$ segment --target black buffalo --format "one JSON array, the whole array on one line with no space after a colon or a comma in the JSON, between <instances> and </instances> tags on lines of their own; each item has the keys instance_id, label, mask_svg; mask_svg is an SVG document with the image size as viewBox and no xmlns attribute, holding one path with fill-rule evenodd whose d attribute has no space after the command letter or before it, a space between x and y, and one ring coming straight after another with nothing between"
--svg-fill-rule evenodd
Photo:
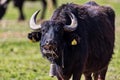
<instances>
[{"instance_id":1,"label":"black buffalo","mask_svg":"<svg viewBox=\"0 0 120 80\"><path fill-rule=\"evenodd\" d=\"M25 16L23 10L23 6L25 1L28 1L26 0L14 0L13 1L14 5L14 6L18 8L19 12L19 18L17 19L21 20L24 20L25 18ZM2 19L6 12L8 4L11 3L9 2L13 0L5 0L1 0L0 3L0 19ZM41 1L42 3L42 13L40 18L41 20L44 19L47 6L48 5L46 0L28 0L31 1ZM57 1L56 0L52 0L53 5L56 9L57 5Z\"/></svg>"},{"instance_id":2,"label":"black buffalo","mask_svg":"<svg viewBox=\"0 0 120 80\"><path fill-rule=\"evenodd\" d=\"M72 79L73 78L72 80L80 80L82 74L84 74L85 78L85 80L92 80L92 73L93 75L94 80L105 80L105 78L109 63L112 57L114 45L115 37L115 14L112 8L111 8L107 6L101 6L96 3L92 1L91 1L89 2L88 2L83 5L79 5L71 3L69 4L65 4L55 10L50 20L42 22L40 25L36 24L36 17L39 12L40 11L35 12L32 16L30 20L30 26L34 31L28 35L28 39L32 39L32 37L38 41L40 41L40 46L42 54L45 57L51 62L52 70L52 74L53 76L57 76L58 80L69 80L73 75ZM39 37L37 37L38 35L39 33Z\"/></svg>"}]
</instances>

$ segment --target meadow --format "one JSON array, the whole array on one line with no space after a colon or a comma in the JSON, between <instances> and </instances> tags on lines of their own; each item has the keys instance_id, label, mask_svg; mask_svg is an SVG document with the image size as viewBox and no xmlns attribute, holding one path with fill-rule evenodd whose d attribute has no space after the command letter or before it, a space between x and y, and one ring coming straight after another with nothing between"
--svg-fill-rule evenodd
<instances>
[{"instance_id":1,"label":"meadow","mask_svg":"<svg viewBox=\"0 0 120 80\"><path fill-rule=\"evenodd\" d=\"M27 34L32 31L29 27L29 20L31 16L35 11L40 9L42 10L40 2L31 2L27 1L24 5L24 13L25 11L26 20L21 22L17 21L18 15L18 11L17 9L13 7L13 3L11 2L5 16L4 16L3 20L0 21L0 80L56 80L56 78L52 78L48 76L49 74L49 62L45 59L42 56L40 52L39 45L39 43L34 43L30 42L27 38ZM106 5L110 6L115 10L116 16L116 33L115 31L116 36L114 53L113 58L110 63L109 68L107 74L106 80L120 80L120 39L120 1L118 0L97 0L95 1L102 5ZM61 4L69 2L69 3L73 2L78 4L82 4L88 1L89 0L58 0L58 6L62 5ZM44 19L50 19L51 16L54 10L49 1L49 8L47 9L46 18ZM83 80L85 78L81 79Z\"/></svg>"}]
</instances>

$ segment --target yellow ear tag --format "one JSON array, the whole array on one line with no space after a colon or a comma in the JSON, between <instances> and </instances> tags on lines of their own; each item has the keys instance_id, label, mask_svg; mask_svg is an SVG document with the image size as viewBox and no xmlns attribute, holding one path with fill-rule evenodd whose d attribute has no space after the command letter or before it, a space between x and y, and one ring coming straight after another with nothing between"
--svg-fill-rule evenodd
<instances>
[{"instance_id":1,"label":"yellow ear tag","mask_svg":"<svg viewBox=\"0 0 120 80\"><path fill-rule=\"evenodd\" d=\"M77 43L76 39L73 39L71 43L71 45L77 45Z\"/></svg>"},{"instance_id":2,"label":"yellow ear tag","mask_svg":"<svg viewBox=\"0 0 120 80\"><path fill-rule=\"evenodd\" d=\"M36 41L32 36L32 39L29 41L33 42L37 42Z\"/></svg>"}]
</instances>

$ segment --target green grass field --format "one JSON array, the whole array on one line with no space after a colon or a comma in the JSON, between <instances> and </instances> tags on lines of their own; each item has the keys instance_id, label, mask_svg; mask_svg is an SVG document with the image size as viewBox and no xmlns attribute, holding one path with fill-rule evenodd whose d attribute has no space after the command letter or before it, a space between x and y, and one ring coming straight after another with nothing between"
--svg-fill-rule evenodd
<instances>
[{"instance_id":1,"label":"green grass field","mask_svg":"<svg viewBox=\"0 0 120 80\"><path fill-rule=\"evenodd\" d=\"M10 3L7 12L2 21L0 21L0 80L56 80L56 78L52 78L48 76L49 74L49 62L45 59L44 59L40 53L39 44L40 43L34 43L30 42L27 38L27 34L31 31L29 27L29 19L33 13L37 10L41 9L42 11L41 7L40 2L36 2L32 3L27 1L25 4L24 9L25 14L26 16L26 20L21 22L19 22L17 21L18 15L18 10L15 8L13 8L13 3ZM118 0L95 0L100 4L104 5L108 5L110 6L115 10L116 14L116 36L115 49L114 51L115 53L111 62L110 63L109 68L107 74L106 80L120 80L120 39L120 1ZM59 6L64 3L69 2L73 2L78 4L82 4L88 1L89 0L58 0ZM51 4L48 5L51 6L47 9L46 18L47 19L49 19L52 14L54 10Z\"/></svg>"}]
</instances>

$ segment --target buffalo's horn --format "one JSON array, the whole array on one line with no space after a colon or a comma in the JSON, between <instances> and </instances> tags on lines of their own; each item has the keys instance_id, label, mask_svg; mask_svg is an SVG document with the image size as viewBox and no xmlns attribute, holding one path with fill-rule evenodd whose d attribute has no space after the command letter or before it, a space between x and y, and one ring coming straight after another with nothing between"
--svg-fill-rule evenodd
<instances>
[{"instance_id":1,"label":"buffalo's horn","mask_svg":"<svg viewBox=\"0 0 120 80\"><path fill-rule=\"evenodd\" d=\"M30 28L34 30L37 30L41 28L41 27L40 23L38 26L36 23L36 18L38 14L40 11L39 9L38 11L37 11L31 16L30 21Z\"/></svg>"},{"instance_id":2,"label":"buffalo's horn","mask_svg":"<svg viewBox=\"0 0 120 80\"><path fill-rule=\"evenodd\" d=\"M72 31L76 30L76 29L78 25L77 19L73 13L67 13L69 16L71 20L71 24L69 25L65 25L64 28L66 31Z\"/></svg>"}]
</instances>

